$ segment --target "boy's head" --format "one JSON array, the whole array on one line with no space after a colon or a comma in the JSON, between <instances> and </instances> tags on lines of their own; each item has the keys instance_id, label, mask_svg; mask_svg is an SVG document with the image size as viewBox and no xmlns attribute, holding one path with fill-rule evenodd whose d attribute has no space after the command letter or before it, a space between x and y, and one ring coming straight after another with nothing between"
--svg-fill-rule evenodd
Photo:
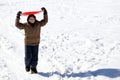
<instances>
[{"instance_id":1,"label":"boy's head","mask_svg":"<svg viewBox=\"0 0 120 80\"><path fill-rule=\"evenodd\" d=\"M28 23L34 24L36 20L36 16L32 14L30 15L29 15L27 19Z\"/></svg>"}]
</instances>

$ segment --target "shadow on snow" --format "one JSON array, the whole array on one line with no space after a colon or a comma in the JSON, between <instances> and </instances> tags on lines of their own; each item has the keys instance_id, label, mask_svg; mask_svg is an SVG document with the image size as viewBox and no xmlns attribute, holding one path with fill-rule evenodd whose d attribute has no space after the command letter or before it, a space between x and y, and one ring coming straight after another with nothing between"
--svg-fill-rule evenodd
<instances>
[{"instance_id":1,"label":"shadow on snow","mask_svg":"<svg viewBox=\"0 0 120 80\"><path fill-rule=\"evenodd\" d=\"M38 74L45 77L50 77L54 75L57 75L63 77L81 77L81 78L93 76L95 77L98 76L105 76L111 78L115 78L120 77L120 69L113 69L109 68L107 69L99 69L95 71L82 72L78 73L67 73L61 74L61 73L56 71L54 72L49 72L43 73L45 72L39 72Z\"/></svg>"}]
</instances>

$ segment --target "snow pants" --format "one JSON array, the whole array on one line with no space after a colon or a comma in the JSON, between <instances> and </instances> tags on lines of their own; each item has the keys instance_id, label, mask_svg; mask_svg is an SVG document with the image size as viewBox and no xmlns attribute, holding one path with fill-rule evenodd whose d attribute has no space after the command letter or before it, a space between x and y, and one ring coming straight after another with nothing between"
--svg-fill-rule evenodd
<instances>
[{"instance_id":1,"label":"snow pants","mask_svg":"<svg viewBox=\"0 0 120 80\"><path fill-rule=\"evenodd\" d=\"M39 45L37 45L33 46L25 45L25 66L27 67L28 66L32 67L36 67L38 63L38 51Z\"/></svg>"}]
</instances>

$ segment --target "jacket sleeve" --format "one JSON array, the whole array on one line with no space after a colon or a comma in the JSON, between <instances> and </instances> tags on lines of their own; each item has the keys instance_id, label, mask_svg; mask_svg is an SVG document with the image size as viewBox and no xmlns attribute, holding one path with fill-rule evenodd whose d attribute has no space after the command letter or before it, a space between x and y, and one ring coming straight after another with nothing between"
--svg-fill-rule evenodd
<instances>
[{"instance_id":1,"label":"jacket sleeve","mask_svg":"<svg viewBox=\"0 0 120 80\"><path fill-rule=\"evenodd\" d=\"M45 18L40 21L39 22L40 25L42 26L46 25L46 24L48 21L48 15L46 14L45 13L44 17Z\"/></svg>"},{"instance_id":2,"label":"jacket sleeve","mask_svg":"<svg viewBox=\"0 0 120 80\"><path fill-rule=\"evenodd\" d=\"M16 18L15 25L16 27L20 29L24 29L24 24L19 22L20 20L20 18Z\"/></svg>"}]
</instances>

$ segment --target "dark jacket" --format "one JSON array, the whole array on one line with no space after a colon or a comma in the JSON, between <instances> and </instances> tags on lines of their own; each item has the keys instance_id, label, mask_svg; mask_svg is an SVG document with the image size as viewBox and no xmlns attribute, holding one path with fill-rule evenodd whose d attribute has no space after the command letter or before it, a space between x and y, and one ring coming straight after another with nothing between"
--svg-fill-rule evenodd
<instances>
[{"instance_id":1,"label":"dark jacket","mask_svg":"<svg viewBox=\"0 0 120 80\"><path fill-rule=\"evenodd\" d=\"M41 27L45 25L48 21L48 15L44 15L44 19L40 21L37 21L37 19L33 28L28 22L24 23L20 23L19 21L21 20L18 18L16 18L15 25L16 27L20 29L24 29L25 33L25 45L32 45L30 46L38 45L40 42L40 37Z\"/></svg>"}]
</instances>

